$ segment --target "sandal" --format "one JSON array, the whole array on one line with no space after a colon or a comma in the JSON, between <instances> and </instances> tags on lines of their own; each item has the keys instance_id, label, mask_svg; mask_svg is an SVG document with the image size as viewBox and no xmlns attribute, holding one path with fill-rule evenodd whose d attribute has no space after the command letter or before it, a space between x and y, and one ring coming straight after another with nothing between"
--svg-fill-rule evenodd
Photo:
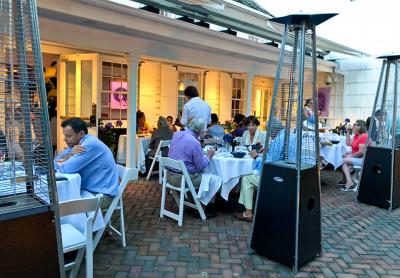
<instances>
[{"instance_id":1,"label":"sandal","mask_svg":"<svg viewBox=\"0 0 400 278\"><path fill-rule=\"evenodd\" d=\"M251 223L253 222L253 216L246 216L245 217L244 212L240 213L236 213L235 215L235 219L236 218L239 220Z\"/></svg>"}]
</instances>

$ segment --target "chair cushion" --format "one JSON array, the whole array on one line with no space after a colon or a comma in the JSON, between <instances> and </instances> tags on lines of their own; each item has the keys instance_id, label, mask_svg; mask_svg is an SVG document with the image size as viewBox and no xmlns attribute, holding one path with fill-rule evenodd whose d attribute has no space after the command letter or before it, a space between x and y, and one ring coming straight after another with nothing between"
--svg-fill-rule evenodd
<instances>
[{"instance_id":1,"label":"chair cushion","mask_svg":"<svg viewBox=\"0 0 400 278\"><path fill-rule=\"evenodd\" d=\"M84 234L83 234L72 225L70 224L62 224L61 227L62 240L63 248L64 250L76 246L79 248L78 246L86 243L86 238Z\"/></svg>"}]
</instances>

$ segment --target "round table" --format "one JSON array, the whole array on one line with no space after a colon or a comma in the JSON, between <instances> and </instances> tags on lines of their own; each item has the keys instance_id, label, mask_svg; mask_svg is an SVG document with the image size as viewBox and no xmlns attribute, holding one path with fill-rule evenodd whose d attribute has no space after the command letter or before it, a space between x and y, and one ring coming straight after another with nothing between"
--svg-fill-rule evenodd
<instances>
[{"instance_id":1,"label":"round table","mask_svg":"<svg viewBox=\"0 0 400 278\"><path fill-rule=\"evenodd\" d=\"M210 163L206 170L215 175L219 176L222 180L221 192L221 196L226 200L228 200L229 194L232 189L237 185L241 176L253 174L252 166L254 159L247 155L243 158L234 158L230 153L226 152L217 152L214 156L210 161Z\"/></svg>"}]
</instances>

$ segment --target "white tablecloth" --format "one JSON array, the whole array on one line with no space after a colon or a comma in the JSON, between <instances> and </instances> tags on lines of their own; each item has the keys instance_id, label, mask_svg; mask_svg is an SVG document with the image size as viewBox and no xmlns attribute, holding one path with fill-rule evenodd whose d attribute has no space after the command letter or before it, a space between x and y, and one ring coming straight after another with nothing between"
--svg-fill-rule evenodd
<instances>
[{"instance_id":1,"label":"white tablecloth","mask_svg":"<svg viewBox=\"0 0 400 278\"><path fill-rule=\"evenodd\" d=\"M94 195L90 193L81 189L81 178L79 174L59 174L58 172L57 177L65 177L69 180L65 181L57 181L57 193L59 201L60 202L76 199L91 197ZM82 213L83 214L79 214L62 217L60 220L61 224L69 223L82 232L84 232L86 225L86 215ZM104 219L102 215L100 208L94 223L93 231L97 231L105 226Z\"/></svg>"},{"instance_id":2,"label":"white tablecloth","mask_svg":"<svg viewBox=\"0 0 400 278\"><path fill-rule=\"evenodd\" d=\"M205 172L209 172L220 177L222 180L221 192L221 196L226 200L228 200L229 194L236 184L237 185L241 176L253 174L252 164L254 159L246 155L244 158L236 158L232 157L229 153L217 153L211 160L209 165L205 171Z\"/></svg>"},{"instance_id":3,"label":"white tablecloth","mask_svg":"<svg viewBox=\"0 0 400 278\"><path fill-rule=\"evenodd\" d=\"M137 163L137 167L141 173L145 173L146 169L145 164L145 155L148 153L149 149L149 145L151 140L150 138L140 137L136 137L136 151ZM120 164L126 164L126 159L127 139L127 135L120 135L118 144L117 157L116 161Z\"/></svg>"}]
</instances>

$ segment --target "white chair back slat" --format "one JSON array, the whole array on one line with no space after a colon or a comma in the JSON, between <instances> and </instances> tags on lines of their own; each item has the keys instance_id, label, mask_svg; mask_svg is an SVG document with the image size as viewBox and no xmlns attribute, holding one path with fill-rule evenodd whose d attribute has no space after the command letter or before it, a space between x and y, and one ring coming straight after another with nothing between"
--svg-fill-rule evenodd
<instances>
[{"instance_id":1,"label":"white chair back slat","mask_svg":"<svg viewBox=\"0 0 400 278\"><path fill-rule=\"evenodd\" d=\"M101 197L103 195L99 195L89 198L85 198L72 200L61 202L59 204L59 209L60 217L70 215L77 214L81 213L96 212L99 206Z\"/></svg>"}]
</instances>

